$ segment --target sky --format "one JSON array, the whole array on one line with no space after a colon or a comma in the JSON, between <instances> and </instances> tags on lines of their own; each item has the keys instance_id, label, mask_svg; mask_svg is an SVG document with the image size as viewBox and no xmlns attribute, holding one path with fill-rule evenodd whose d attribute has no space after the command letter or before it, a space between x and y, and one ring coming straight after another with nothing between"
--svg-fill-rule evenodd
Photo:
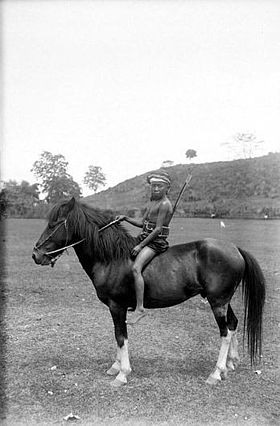
<instances>
[{"instance_id":1,"label":"sky","mask_svg":"<svg viewBox=\"0 0 280 426\"><path fill-rule=\"evenodd\" d=\"M107 188L125 180L160 167L163 161L170 160L177 164L187 163L185 153L189 148L197 151L195 162L199 163L233 159L224 144L233 141L236 133L253 133L257 139L264 141L257 155L280 151L280 2L276 0L229 0L225 1L199 0L137 0L132 1L42 0L1 0L2 35L2 113L1 180L26 180L32 184L37 180L30 170L43 151L64 155L69 164L68 171L83 188L83 196L92 193L81 184L89 165L100 166L107 177Z\"/></svg>"}]
</instances>

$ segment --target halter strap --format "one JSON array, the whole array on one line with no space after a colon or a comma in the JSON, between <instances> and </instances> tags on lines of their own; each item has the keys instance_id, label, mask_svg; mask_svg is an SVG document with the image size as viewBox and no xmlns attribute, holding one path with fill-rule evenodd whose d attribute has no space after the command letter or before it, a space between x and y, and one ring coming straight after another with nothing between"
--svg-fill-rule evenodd
<instances>
[{"instance_id":1,"label":"halter strap","mask_svg":"<svg viewBox=\"0 0 280 426\"><path fill-rule=\"evenodd\" d=\"M58 224L58 226L52 231L48 237L43 240L43 242L38 245L35 246L35 249L39 249L44 243L45 245L45 242L49 240L60 227L64 224L65 228L66 228L67 219L65 219L62 223Z\"/></svg>"},{"instance_id":2,"label":"halter strap","mask_svg":"<svg viewBox=\"0 0 280 426\"><path fill-rule=\"evenodd\" d=\"M52 266L54 266L54 264L57 260L63 253L66 250L85 241L85 238L82 239L76 242L58 249L43 253L45 254L43 255L49 256L56 253L59 253L56 257L52 258ZM65 219L62 223L58 224L58 225L48 237L41 243L40 244L35 246L34 249L38 251L43 251L39 249L45 242L49 240L58 229L64 224L67 232L67 219ZM116 223L120 221L114 220L108 224L98 230L99 233Z\"/></svg>"},{"instance_id":3,"label":"halter strap","mask_svg":"<svg viewBox=\"0 0 280 426\"><path fill-rule=\"evenodd\" d=\"M48 255L56 253L62 250L65 250L74 246L81 243L81 242L85 241L85 238L81 240L72 244L66 246L59 249L54 250L49 252L43 253L46 255Z\"/></svg>"},{"instance_id":4,"label":"halter strap","mask_svg":"<svg viewBox=\"0 0 280 426\"><path fill-rule=\"evenodd\" d=\"M34 246L35 250L40 251L40 247L53 236L56 231L63 225L65 226L66 232L67 230L67 219L66 219L61 223L57 225L57 226L51 233L43 242L38 245ZM61 250L62 252L65 250L78 244L79 244L85 240L85 237L77 242L74 243L58 249L44 253L44 255L49 255L60 252ZM67 239L68 241L68 236Z\"/></svg>"}]
</instances>

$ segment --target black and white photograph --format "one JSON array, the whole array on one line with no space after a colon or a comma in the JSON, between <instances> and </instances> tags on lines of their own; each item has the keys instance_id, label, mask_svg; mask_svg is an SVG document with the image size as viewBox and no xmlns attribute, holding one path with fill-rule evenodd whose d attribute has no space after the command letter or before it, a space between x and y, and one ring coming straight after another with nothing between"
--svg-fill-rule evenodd
<instances>
[{"instance_id":1,"label":"black and white photograph","mask_svg":"<svg viewBox=\"0 0 280 426\"><path fill-rule=\"evenodd\" d=\"M0 5L1 40L0 243L0 424L4 426L92 425L157 426L177 425L244 426L280 424L280 34L280 1L271 0L1 0Z\"/></svg>"}]
</instances>

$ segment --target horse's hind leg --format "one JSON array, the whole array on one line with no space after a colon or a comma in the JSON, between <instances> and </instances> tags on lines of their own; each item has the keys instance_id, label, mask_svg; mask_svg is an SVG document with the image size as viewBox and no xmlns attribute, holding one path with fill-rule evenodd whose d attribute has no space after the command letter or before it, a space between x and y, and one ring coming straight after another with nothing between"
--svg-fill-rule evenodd
<instances>
[{"instance_id":1,"label":"horse's hind leg","mask_svg":"<svg viewBox=\"0 0 280 426\"><path fill-rule=\"evenodd\" d=\"M215 318L220 330L221 341L221 345L219 353L217 362L214 370L209 376L206 382L211 385L216 384L227 376L227 358L231 341L232 336L234 332L228 328L227 320L226 315L228 304L221 306L213 306L213 303L208 299L214 314Z\"/></svg>"},{"instance_id":2,"label":"horse's hind leg","mask_svg":"<svg viewBox=\"0 0 280 426\"><path fill-rule=\"evenodd\" d=\"M130 374L131 370L128 351L128 344L126 320L126 309L117 304L112 302L109 307L113 319L115 331L115 336L117 343L117 357L115 361L111 367L107 372L108 375L116 375L116 377L112 383L112 386L117 387L121 386L127 383L127 376Z\"/></svg>"},{"instance_id":3,"label":"horse's hind leg","mask_svg":"<svg viewBox=\"0 0 280 426\"><path fill-rule=\"evenodd\" d=\"M227 317L227 321L229 330L232 330L233 332L230 343L228 354L227 362L227 366L228 370L235 370L235 364L238 364L240 360L238 350L237 331L237 327L238 321L230 305L228 305Z\"/></svg>"}]
</instances>

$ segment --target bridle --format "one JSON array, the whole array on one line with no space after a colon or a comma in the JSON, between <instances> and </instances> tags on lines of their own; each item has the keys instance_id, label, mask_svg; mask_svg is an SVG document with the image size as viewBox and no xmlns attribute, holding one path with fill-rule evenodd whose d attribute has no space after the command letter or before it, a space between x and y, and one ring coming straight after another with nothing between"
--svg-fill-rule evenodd
<instances>
[{"instance_id":1,"label":"bridle","mask_svg":"<svg viewBox=\"0 0 280 426\"><path fill-rule=\"evenodd\" d=\"M68 238L67 219L67 218L57 225L57 227L50 233L51 234L42 241L39 245L35 245L34 248L37 252L41 252L44 255L51 257L51 266L54 267L55 263L63 253L63 252L69 248L73 247L78 244L86 240L84 238L74 243L67 245ZM55 234L62 225L66 226L65 227L66 233L66 246L63 247L58 249L47 252L44 252L40 249L45 243L47 241ZM119 222L117 219L99 229L98 232L101 232L114 224ZM51 256L56 253L59 253L54 257Z\"/></svg>"},{"instance_id":2,"label":"bridle","mask_svg":"<svg viewBox=\"0 0 280 426\"><path fill-rule=\"evenodd\" d=\"M51 266L53 267L58 259L63 253L67 249L79 244L85 240L85 238L82 239L74 243L67 245L68 239L67 219L65 219L65 220L56 226L56 227L39 245L35 245L34 250L35 250L42 253L47 256L51 257ZM64 225L66 232L66 244L64 247L54 250L48 252L44 252L40 249L56 232L60 229L62 225ZM52 257L53 253L54 255L55 253L59 253L54 257Z\"/></svg>"}]
</instances>

